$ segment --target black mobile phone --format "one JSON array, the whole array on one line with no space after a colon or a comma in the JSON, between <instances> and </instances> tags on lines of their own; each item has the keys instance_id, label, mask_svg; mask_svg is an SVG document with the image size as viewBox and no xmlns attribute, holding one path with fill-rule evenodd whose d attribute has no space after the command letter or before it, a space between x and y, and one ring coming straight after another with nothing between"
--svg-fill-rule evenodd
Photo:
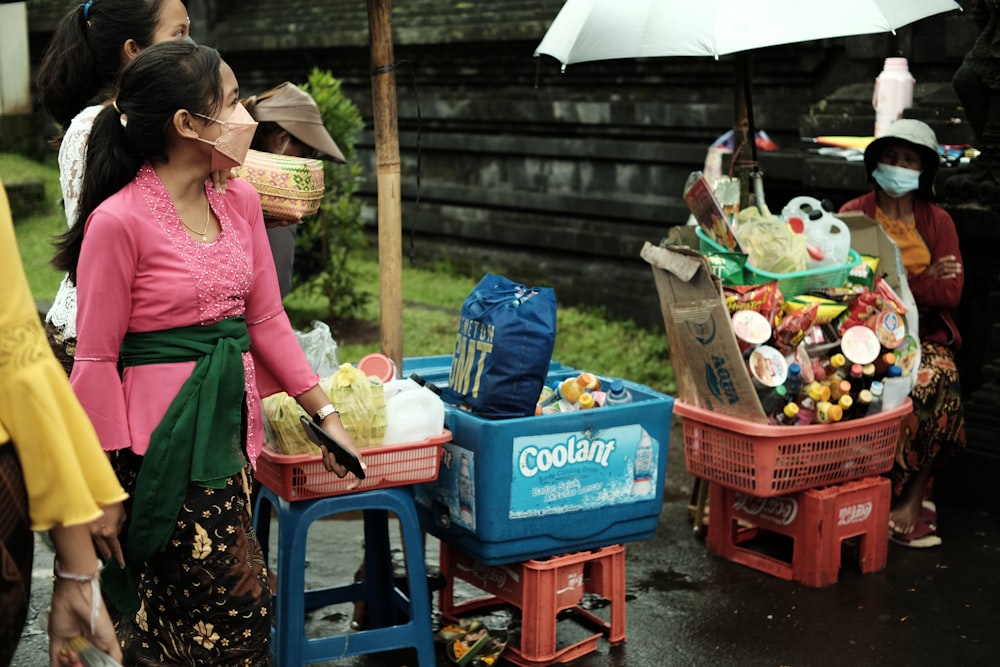
<instances>
[{"instance_id":1,"label":"black mobile phone","mask_svg":"<svg viewBox=\"0 0 1000 667\"><path fill-rule=\"evenodd\" d=\"M337 462L344 466L359 479L365 479L365 471L361 464L360 459L342 445L318 425L306 416L300 416L300 420L310 440L318 446L324 447L334 455Z\"/></svg>"}]
</instances>

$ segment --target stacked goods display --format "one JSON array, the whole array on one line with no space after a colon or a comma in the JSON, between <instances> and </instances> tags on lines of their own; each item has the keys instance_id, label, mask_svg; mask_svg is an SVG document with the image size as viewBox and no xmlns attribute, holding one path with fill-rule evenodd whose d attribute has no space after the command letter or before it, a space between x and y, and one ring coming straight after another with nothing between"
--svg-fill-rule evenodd
<instances>
[{"instance_id":1,"label":"stacked goods display","mask_svg":"<svg viewBox=\"0 0 1000 667\"><path fill-rule=\"evenodd\" d=\"M746 280L746 258L733 253L700 253L687 248L643 247L642 256L652 265L681 399L675 408L684 419L687 470L698 476L765 497L885 472L891 467L902 415L910 410L908 392L920 358L916 332L910 325L913 308L896 248L873 220L844 215L859 262L830 285L794 283L793 292L782 291L783 280Z\"/></svg>"}]
</instances>

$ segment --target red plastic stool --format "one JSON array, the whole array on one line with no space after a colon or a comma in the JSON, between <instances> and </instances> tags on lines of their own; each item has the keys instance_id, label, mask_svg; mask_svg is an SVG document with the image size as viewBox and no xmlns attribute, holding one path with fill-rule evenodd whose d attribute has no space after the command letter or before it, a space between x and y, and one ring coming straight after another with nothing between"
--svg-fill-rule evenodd
<instances>
[{"instance_id":1,"label":"red plastic stool","mask_svg":"<svg viewBox=\"0 0 1000 667\"><path fill-rule=\"evenodd\" d=\"M890 500L890 481L882 477L869 477L840 484L812 489L780 497L760 498L712 482L710 490L710 516L707 542L709 552L787 580L795 580L812 587L824 587L837 582L841 563L841 547L844 540L858 537L857 558L861 572L870 573L884 569L887 561ZM794 540L791 563L741 545L763 532L771 532L787 536Z\"/></svg>"},{"instance_id":2,"label":"red plastic stool","mask_svg":"<svg viewBox=\"0 0 1000 667\"><path fill-rule=\"evenodd\" d=\"M526 667L567 662L595 650L599 638L603 636L613 645L625 642L625 556L622 544L593 550L505 565L487 566L442 541L440 556L440 568L446 582L440 593L439 604L441 616L451 621L475 611L503 604L513 605L521 610L522 624L520 646L509 645L503 655L504 659ZM600 632L557 650L556 633L557 615L568 609L572 614ZM584 592L597 594L610 602L610 621L606 621L579 606ZM456 604L454 600L454 583L456 577L484 591L487 595Z\"/></svg>"}]
</instances>

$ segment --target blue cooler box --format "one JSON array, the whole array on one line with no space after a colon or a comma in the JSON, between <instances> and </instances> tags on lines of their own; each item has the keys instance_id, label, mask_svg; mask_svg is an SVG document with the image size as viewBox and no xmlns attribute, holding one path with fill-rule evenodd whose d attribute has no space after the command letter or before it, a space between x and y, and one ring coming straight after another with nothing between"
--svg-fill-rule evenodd
<instances>
[{"instance_id":1,"label":"blue cooler box","mask_svg":"<svg viewBox=\"0 0 1000 667\"><path fill-rule=\"evenodd\" d=\"M444 443L438 480L414 486L422 526L435 536L489 566L517 562L649 538L655 534L662 507L673 399L640 384L624 381L634 398L632 403L573 412L491 421L447 405L444 424L452 433L452 441ZM451 356L404 359L404 376L414 372L441 386L447 385ZM548 386L581 372L556 363L551 366L546 382ZM642 448L653 456L647 471L635 470L636 453Z\"/></svg>"}]
</instances>

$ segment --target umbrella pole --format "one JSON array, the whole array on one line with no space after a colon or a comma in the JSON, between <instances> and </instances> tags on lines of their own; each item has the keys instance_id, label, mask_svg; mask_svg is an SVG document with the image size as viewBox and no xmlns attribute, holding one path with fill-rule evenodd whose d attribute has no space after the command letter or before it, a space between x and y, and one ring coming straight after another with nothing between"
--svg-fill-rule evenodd
<instances>
[{"instance_id":1,"label":"umbrella pole","mask_svg":"<svg viewBox=\"0 0 1000 667\"><path fill-rule=\"evenodd\" d=\"M399 149L395 69L391 25L391 0L368 0L367 6L369 22L376 163L377 195L378 244L380 287L381 351L395 362L397 369L402 369L402 257L400 156Z\"/></svg>"},{"instance_id":2,"label":"umbrella pole","mask_svg":"<svg viewBox=\"0 0 1000 667\"><path fill-rule=\"evenodd\" d=\"M733 136L734 153L732 158L734 165L734 171L739 180L740 188L740 210L749 207L749 169L755 147L755 140L751 134L749 102L750 69L749 60L749 53L744 51L735 54L734 117Z\"/></svg>"}]
</instances>

